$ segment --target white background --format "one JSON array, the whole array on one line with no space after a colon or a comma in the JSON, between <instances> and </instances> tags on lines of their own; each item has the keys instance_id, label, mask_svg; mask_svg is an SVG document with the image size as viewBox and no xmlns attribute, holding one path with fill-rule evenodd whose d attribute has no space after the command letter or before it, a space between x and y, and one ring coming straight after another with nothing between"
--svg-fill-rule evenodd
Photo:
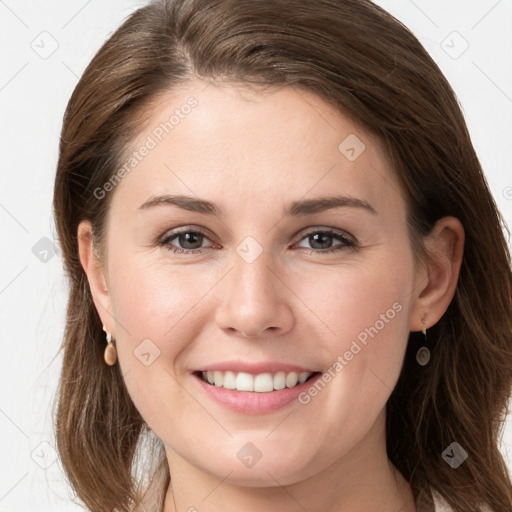
<instances>
[{"instance_id":1,"label":"white background","mask_svg":"<svg viewBox=\"0 0 512 512\"><path fill-rule=\"evenodd\" d=\"M51 205L62 117L69 97L85 67L105 40L133 10L145 3L122 0L89 0L30 2L26 0L0 0L0 44L2 59L0 71L0 163L3 181L0 190L0 221L3 238L0 271L0 308L3 352L0 362L0 512L77 510L55 458L50 405L55 392L61 361L57 351L63 334L67 293L60 258L49 251L45 263L38 258L55 236ZM440 66L455 90L463 109L476 150L485 170L490 187L507 222L512 225L512 138L512 0L377 0L378 4L388 10L413 31ZM501 450L512 468L512 418L509 414Z\"/></svg>"}]
</instances>

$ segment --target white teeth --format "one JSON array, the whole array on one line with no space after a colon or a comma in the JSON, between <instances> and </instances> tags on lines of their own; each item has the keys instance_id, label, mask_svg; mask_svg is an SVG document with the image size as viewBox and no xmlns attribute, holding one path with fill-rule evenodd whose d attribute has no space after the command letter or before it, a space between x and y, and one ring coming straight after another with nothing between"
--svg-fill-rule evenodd
<instances>
[{"instance_id":1,"label":"white teeth","mask_svg":"<svg viewBox=\"0 0 512 512\"><path fill-rule=\"evenodd\" d=\"M222 386L223 384L223 376L221 372L219 371L215 371L213 372L214 376L214 384L217 386Z\"/></svg>"},{"instance_id":2,"label":"white teeth","mask_svg":"<svg viewBox=\"0 0 512 512\"><path fill-rule=\"evenodd\" d=\"M285 379L286 385L286 387L290 388L295 386L296 385L298 381L298 377L297 373L293 372L286 374L286 381Z\"/></svg>"},{"instance_id":3,"label":"white teeth","mask_svg":"<svg viewBox=\"0 0 512 512\"><path fill-rule=\"evenodd\" d=\"M309 372L303 372L299 374L298 379L299 383L303 383L306 381L310 374Z\"/></svg>"},{"instance_id":4,"label":"white teeth","mask_svg":"<svg viewBox=\"0 0 512 512\"><path fill-rule=\"evenodd\" d=\"M236 375L234 372L230 371L225 371L224 376L223 383L221 384L224 388L229 389L236 389Z\"/></svg>"},{"instance_id":5,"label":"white teeth","mask_svg":"<svg viewBox=\"0 0 512 512\"><path fill-rule=\"evenodd\" d=\"M274 374L270 373L265 373L254 375L245 372L219 371L212 371L202 372L202 379L213 385L227 389L242 391L267 392L295 387L296 385L304 383L312 374L311 372L300 372L302 373L291 372L287 373L280 371Z\"/></svg>"},{"instance_id":6,"label":"white teeth","mask_svg":"<svg viewBox=\"0 0 512 512\"><path fill-rule=\"evenodd\" d=\"M269 392L273 390L273 378L272 374L268 373L259 374L254 377L254 391L259 392Z\"/></svg>"},{"instance_id":7,"label":"white teeth","mask_svg":"<svg viewBox=\"0 0 512 512\"><path fill-rule=\"evenodd\" d=\"M235 385L237 390L242 391L254 391L254 379L251 374L241 372L236 375L236 383Z\"/></svg>"},{"instance_id":8,"label":"white teeth","mask_svg":"<svg viewBox=\"0 0 512 512\"><path fill-rule=\"evenodd\" d=\"M281 371L277 372L274 376L273 383L273 388L276 390L280 390L285 388L286 386L286 373Z\"/></svg>"}]
</instances>

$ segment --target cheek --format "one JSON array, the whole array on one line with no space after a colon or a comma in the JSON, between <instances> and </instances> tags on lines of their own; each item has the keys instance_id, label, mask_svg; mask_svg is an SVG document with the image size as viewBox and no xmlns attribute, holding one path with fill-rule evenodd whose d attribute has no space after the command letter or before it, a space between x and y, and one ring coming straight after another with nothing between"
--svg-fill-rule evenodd
<instances>
[{"instance_id":1,"label":"cheek","mask_svg":"<svg viewBox=\"0 0 512 512\"><path fill-rule=\"evenodd\" d=\"M370 348L370 341L375 340L371 348L377 353L388 350L393 346L403 344L404 338L408 331L408 312L411 295L411 283L414 276L412 261L392 253L373 258L371 262L358 263L337 269L325 269L325 272L316 272L310 276L306 273L302 274L294 288L305 304L319 321L315 322L320 327L319 332L323 333L323 338L332 356L341 354L350 349L351 342L355 340L363 347Z\"/></svg>"},{"instance_id":2,"label":"cheek","mask_svg":"<svg viewBox=\"0 0 512 512\"><path fill-rule=\"evenodd\" d=\"M383 409L399 377L407 342L409 330L410 285L413 272L412 262L394 255L371 264L315 279L315 289L322 290L309 305L326 326L322 340L326 363L322 380L318 382L299 398L304 407L304 413L314 417L322 416L322 425L317 427L321 432L322 441L315 444L308 440L311 450L322 454L322 460L331 460L344 453L361 440L370 429Z\"/></svg>"},{"instance_id":3,"label":"cheek","mask_svg":"<svg viewBox=\"0 0 512 512\"><path fill-rule=\"evenodd\" d=\"M161 351L169 355L180 350L185 340L182 335L185 328L193 335L194 323L190 322L191 314L199 299L204 293L208 283L201 279L191 266L181 268L164 264L159 258L142 254L118 260L110 275L116 295L112 297L112 311L114 318L120 323L120 333L132 349L144 339L148 338L154 341ZM165 345L161 340L166 340Z\"/></svg>"},{"instance_id":4,"label":"cheek","mask_svg":"<svg viewBox=\"0 0 512 512\"><path fill-rule=\"evenodd\" d=\"M180 391L180 387L174 377L181 369L177 367L183 356L193 345L192 341L199 336L200 326L191 320L194 316L193 312L198 300L205 293L204 286L200 280L192 280L185 276L183 270L155 264L146 256L124 257L120 251L111 253L112 260L117 262L109 273L111 288L116 291L112 296L112 314L116 323L116 343L119 364L129 393L136 407L151 427L160 420L161 415L162 397L173 397L172 408L179 410L182 406L180 400L186 399ZM172 415L166 418L172 421ZM193 267L189 267L189 275Z\"/></svg>"},{"instance_id":5,"label":"cheek","mask_svg":"<svg viewBox=\"0 0 512 512\"><path fill-rule=\"evenodd\" d=\"M381 410L395 385L400 373L409 333L409 314L411 295L411 283L414 275L413 264L406 251L400 253L397 249L396 253L381 255L370 264L355 265L338 272L319 274L314 280L316 293L312 293L310 288L308 306L321 321L321 348L324 353L323 360L327 362L324 373L329 372L332 378L326 386L331 388L335 393L321 393L325 399L333 402L325 407L337 412L334 416L344 415L335 402L349 404L348 410L356 417L370 419ZM299 296L306 297L308 291L305 286L297 292Z\"/></svg>"}]
</instances>

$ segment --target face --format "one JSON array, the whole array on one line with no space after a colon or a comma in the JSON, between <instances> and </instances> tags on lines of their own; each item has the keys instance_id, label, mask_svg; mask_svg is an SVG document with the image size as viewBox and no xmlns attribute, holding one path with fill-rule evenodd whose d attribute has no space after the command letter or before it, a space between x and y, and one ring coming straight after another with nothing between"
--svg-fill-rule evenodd
<instances>
[{"instance_id":1,"label":"face","mask_svg":"<svg viewBox=\"0 0 512 512\"><path fill-rule=\"evenodd\" d=\"M121 181L115 185L107 223L105 267L111 317L106 318L117 343L118 359L131 398L151 429L164 442L171 467L182 465L234 483L255 486L295 483L319 473L354 454L366 452L383 441L384 406L399 376L409 332L415 292L415 270L406 221L406 205L379 141L314 95L287 87L260 94L236 87L192 82L183 93L174 91L160 98L145 129L134 139Z\"/></svg>"}]
</instances>

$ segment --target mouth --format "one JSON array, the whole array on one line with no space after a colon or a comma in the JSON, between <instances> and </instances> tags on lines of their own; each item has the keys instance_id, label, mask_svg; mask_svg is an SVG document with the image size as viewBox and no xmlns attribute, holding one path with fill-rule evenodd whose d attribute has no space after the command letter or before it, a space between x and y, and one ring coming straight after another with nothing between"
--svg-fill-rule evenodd
<instances>
[{"instance_id":1,"label":"mouth","mask_svg":"<svg viewBox=\"0 0 512 512\"><path fill-rule=\"evenodd\" d=\"M303 405L298 400L299 396L316 383L322 377L322 371L318 371L314 368L301 366L281 361L269 361L251 362L238 360L213 363L191 372L194 380L200 391L207 399L220 406L240 414L254 414L258 415L275 412L287 406L292 407L296 404Z\"/></svg>"},{"instance_id":2,"label":"mouth","mask_svg":"<svg viewBox=\"0 0 512 512\"><path fill-rule=\"evenodd\" d=\"M253 374L247 372L225 371L214 370L212 371L197 371L193 374L207 384L215 387L233 391L263 393L267 393L295 388L309 381L322 372L312 372L308 371L300 372L288 372L282 371Z\"/></svg>"}]
</instances>

